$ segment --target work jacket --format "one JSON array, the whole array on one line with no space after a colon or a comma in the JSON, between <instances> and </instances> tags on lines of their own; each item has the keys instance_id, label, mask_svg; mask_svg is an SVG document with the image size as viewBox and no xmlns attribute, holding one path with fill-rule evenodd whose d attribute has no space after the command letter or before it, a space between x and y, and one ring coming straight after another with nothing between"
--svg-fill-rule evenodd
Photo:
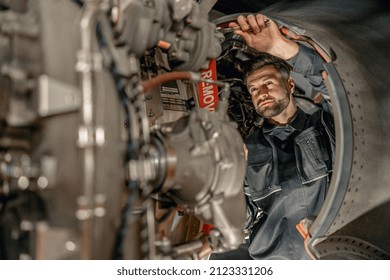
<instances>
[{"instance_id":1,"label":"work jacket","mask_svg":"<svg viewBox=\"0 0 390 280\"><path fill-rule=\"evenodd\" d=\"M293 61L293 67L304 71L299 72L308 79L315 90L322 90L325 97L324 106L313 113L306 113L298 107L297 113L287 125L275 125L265 121L262 127L254 131L245 141L248 151L247 170L244 188L247 200L248 210L248 218L247 229L250 234L249 254L255 259L305 259L309 257L305 251L302 238L296 229L296 225L304 218L318 215L325 198L333 169L335 139L331 106L327 103L328 97L323 87L322 79L317 76L323 68L323 65L313 50L301 46L299 54Z\"/></svg>"},{"instance_id":2,"label":"work jacket","mask_svg":"<svg viewBox=\"0 0 390 280\"><path fill-rule=\"evenodd\" d=\"M311 115L307 114L298 108L297 114L291 122L284 126L276 126L265 124L262 128L255 131L246 141L248 151L247 170L245 185L245 192L247 196L249 217L248 228L250 232L250 243L249 252L253 258L260 259L266 258L275 259L304 259L308 257L304 250L303 239L295 228L301 219L317 215L321 207L326 195L332 172L334 148L334 135L330 117L323 109Z\"/></svg>"}]
</instances>

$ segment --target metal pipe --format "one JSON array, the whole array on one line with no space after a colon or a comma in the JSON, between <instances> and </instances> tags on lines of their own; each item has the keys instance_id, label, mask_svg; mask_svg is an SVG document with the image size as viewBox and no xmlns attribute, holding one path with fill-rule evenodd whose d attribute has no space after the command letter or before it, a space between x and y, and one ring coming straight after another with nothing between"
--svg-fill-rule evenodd
<instances>
[{"instance_id":1,"label":"metal pipe","mask_svg":"<svg viewBox=\"0 0 390 280\"><path fill-rule=\"evenodd\" d=\"M83 15L80 22L81 48L78 53L78 60L76 68L81 74L81 84L82 98L81 117L82 119L79 131L79 145L83 150L82 154L83 176L81 194L78 200L79 208L76 213L77 218L81 221L81 241L80 259L91 259L92 255L92 244L93 210L94 179L95 167L94 140L93 117L93 45L92 41L94 28L96 24L96 20L99 10L99 0L91 0L86 2Z\"/></svg>"}]
</instances>

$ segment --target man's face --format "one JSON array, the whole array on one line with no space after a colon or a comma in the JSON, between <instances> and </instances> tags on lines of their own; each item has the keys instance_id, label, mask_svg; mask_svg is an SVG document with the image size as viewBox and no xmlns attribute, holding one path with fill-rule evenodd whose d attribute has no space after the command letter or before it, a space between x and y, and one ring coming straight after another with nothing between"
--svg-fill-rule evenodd
<instances>
[{"instance_id":1,"label":"man's face","mask_svg":"<svg viewBox=\"0 0 390 280\"><path fill-rule=\"evenodd\" d=\"M267 65L249 75L247 78L247 85L254 107L259 114L265 118L272 118L282 113L286 108L290 102L291 96L294 86L292 79L286 79L271 65Z\"/></svg>"}]
</instances>

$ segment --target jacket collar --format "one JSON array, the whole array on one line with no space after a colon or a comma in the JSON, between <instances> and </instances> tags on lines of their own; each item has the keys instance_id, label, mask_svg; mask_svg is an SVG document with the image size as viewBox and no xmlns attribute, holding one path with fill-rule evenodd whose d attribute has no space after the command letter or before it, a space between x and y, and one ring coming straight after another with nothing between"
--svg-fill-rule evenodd
<instances>
[{"instance_id":1,"label":"jacket collar","mask_svg":"<svg viewBox=\"0 0 390 280\"><path fill-rule=\"evenodd\" d=\"M264 131L262 132L267 134L278 128L282 128L291 127L296 130L300 132L301 132L305 129L305 125L307 117L307 115L303 110L298 107L297 106L297 111L295 115L288 124L284 125L277 125L268 121L266 118L264 122L262 129Z\"/></svg>"}]
</instances>

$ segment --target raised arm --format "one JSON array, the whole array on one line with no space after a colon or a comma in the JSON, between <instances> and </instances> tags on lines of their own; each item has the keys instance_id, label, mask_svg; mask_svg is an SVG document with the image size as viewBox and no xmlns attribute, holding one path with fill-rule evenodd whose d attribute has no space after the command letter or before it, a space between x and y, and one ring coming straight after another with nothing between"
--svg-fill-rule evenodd
<instances>
[{"instance_id":1,"label":"raised arm","mask_svg":"<svg viewBox=\"0 0 390 280\"><path fill-rule=\"evenodd\" d=\"M230 23L229 26L233 28L240 26L242 30L238 29L234 32L241 36L249 47L253 48L260 52L266 52L285 60L289 60L298 54L299 50L298 44L294 41L290 40L282 35L275 22L261 14L251 15L246 16L240 15L237 19L237 23Z\"/></svg>"},{"instance_id":2,"label":"raised arm","mask_svg":"<svg viewBox=\"0 0 390 280\"><path fill-rule=\"evenodd\" d=\"M265 52L286 60L292 67L292 71L295 72L292 76L296 82L300 81L307 96L313 98L317 92L321 93L327 101L329 101L328 94L323 79L322 74L325 62L322 58L314 49L287 38L281 33L276 23L272 20L261 14L256 15L238 16L237 21L229 24L229 27L235 28L240 27L240 29L234 30L235 34L240 35L248 46L260 52Z\"/></svg>"}]
</instances>

